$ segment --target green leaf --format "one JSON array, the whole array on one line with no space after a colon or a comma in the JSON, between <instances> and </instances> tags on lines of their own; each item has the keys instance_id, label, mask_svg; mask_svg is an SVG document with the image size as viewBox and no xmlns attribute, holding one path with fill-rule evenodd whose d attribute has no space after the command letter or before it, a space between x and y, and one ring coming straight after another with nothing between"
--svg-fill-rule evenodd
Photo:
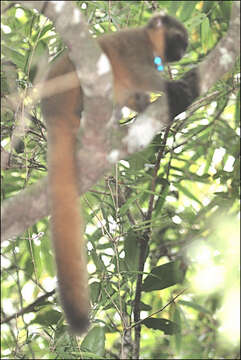
<instances>
[{"instance_id":1,"label":"green leaf","mask_svg":"<svg viewBox=\"0 0 241 360\"><path fill-rule=\"evenodd\" d=\"M41 257L44 269L46 270L49 275L54 276L55 276L56 271L54 261L52 252L49 250L51 250L49 238L48 239L47 234L44 234L44 235L41 239L40 249L41 253Z\"/></svg>"},{"instance_id":2,"label":"green leaf","mask_svg":"<svg viewBox=\"0 0 241 360\"><path fill-rule=\"evenodd\" d=\"M235 108L235 125L238 126L239 126L240 120L240 91L239 89L237 96L237 100Z\"/></svg>"},{"instance_id":3,"label":"green leaf","mask_svg":"<svg viewBox=\"0 0 241 360\"><path fill-rule=\"evenodd\" d=\"M132 156L129 160L130 167L131 169L136 171L139 170L143 170L145 163L147 163L150 156L152 152L151 148L148 147L142 151Z\"/></svg>"},{"instance_id":4,"label":"green leaf","mask_svg":"<svg viewBox=\"0 0 241 360\"><path fill-rule=\"evenodd\" d=\"M128 270L132 270L133 271L137 270L138 266L139 255L140 251L138 244L137 237L137 233L136 233L133 231L129 231L126 237L125 238L124 246L125 256L125 261L128 268Z\"/></svg>"},{"instance_id":5,"label":"green leaf","mask_svg":"<svg viewBox=\"0 0 241 360\"><path fill-rule=\"evenodd\" d=\"M34 49L30 49L26 54L25 71L26 72L29 65L30 64L31 65L30 69L29 78L32 83L37 73L37 72L39 61L41 61L41 57L44 53L46 50L47 46L43 40L39 41Z\"/></svg>"},{"instance_id":6,"label":"green leaf","mask_svg":"<svg viewBox=\"0 0 241 360\"><path fill-rule=\"evenodd\" d=\"M99 302L102 296L101 295L101 285L100 283L95 281L96 282L91 283L90 286L91 299L92 303L96 303Z\"/></svg>"},{"instance_id":7,"label":"green leaf","mask_svg":"<svg viewBox=\"0 0 241 360\"><path fill-rule=\"evenodd\" d=\"M177 305L173 305L175 306L175 308L173 316L174 323L178 325L178 327L179 331L175 333L174 337L175 337L176 352L180 352L182 340L181 327L181 313L180 309Z\"/></svg>"},{"instance_id":8,"label":"green leaf","mask_svg":"<svg viewBox=\"0 0 241 360\"><path fill-rule=\"evenodd\" d=\"M105 357L101 357L100 355L90 352L87 352L83 351L82 353L81 351L82 359L106 359ZM78 353L77 351L76 356L79 356L79 352Z\"/></svg>"},{"instance_id":9,"label":"green leaf","mask_svg":"<svg viewBox=\"0 0 241 360\"><path fill-rule=\"evenodd\" d=\"M202 206L202 202L185 187L180 184L181 183L176 183L175 186L189 198L195 201Z\"/></svg>"},{"instance_id":10,"label":"green leaf","mask_svg":"<svg viewBox=\"0 0 241 360\"><path fill-rule=\"evenodd\" d=\"M105 271L105 267L104 263L101 258L97 253L95 249L92 249L91 252L91 256L94 263L96 267L97 271L101 272Z\"/></svg>"},{"instance_id":11,"label":"green leaf","mask_svg":"<svg viewBox=\"0 0 241 360\"><path fill-rule=\"evenodd\" d=\"M203 21L202 20L201 29L201 37L202 41L203 49L205 52L207 51L209 38L210 34L210 26L208 17L205 17Z\"/></svg>"},{"instance_id":12,"label":"green leaf","mask_svg":"<svg viewBox=\"0 0 241 360\"><path fill-rule=\"evenodd\" d=\"M2 45L2 50L7 58L11 59L11 60L16 66L22 70L24 70L25 65L26 63L25 56L20 53L20 52L13 49L8 46L4 45Z\"/></svg>"},{"instance_id":13,"label":"green leaf","mask_svg":"<svg viewBox=\"0 0 241 360\"><path fill-rule=\"evenodd\" d=\"M162 319L154 318L146 318L142 323L147 327L155 330L159 330L163 331L166 335L172 335L179 332L180 330L179 326L175 323L167 319L160 318Z\"/></svg>"},{"instance_id":14,"label":"green leaf","mask_svg":"<svg viewBox=\"0 0 241 360\"><path fill-rule=\"evenodd\" d=\"M105 352L105 328L103 327L99 327L95 326L97 327L92 328L81 343L81 348L85 349L90 352L100 356L103 356Z\"/></svg>"},{"instance_id":15,"label":"green leaf","mask_svg":"<svg viewBox=\"0 0 241 360\"><path fill-rule=\"evenodd\" d=\"M63 315L59 312L55 310L48 310L38 314L33 320L32 323L36 323L40 324L44 326L56 325L62 316Z\"/></svg>"},{"instance_id":16,"label":"green leaf","mask_svg":"<svg viewBox=\"0 0 241 360\"><path fill-rule=\"evenodd\" d=\"M220 1L219 4L220 8L222 12L222 14L227 22L228 21L229 21L231 13L232 2L230 1Z\"/></svg>"},{"instance_id":17,"label":"green leaf","mask_svg":"<svg viewBox=\"0 0 241 360\"><path fill-rule=\"evenodd\" d=\"M188 21L186 21L186 25L190 30L193 29L197 28L204 20L206 17L206 15L202 13L198 12L196 12L195 15L188 19Z\"/></svg>"},{"instance_id":18,"label":"green leaf","mask_svg":"<svg viewBox=\"0 0 241 360\"><path fill-rule=\"evenodd\" d=\"M170 4L170 13L172 14L176 14L177 11L180 6L180 3L182 2L178 1L171 1Z\"/></svg>"},{"instance_id":19,"label":"green leaf","mask_svg":"<svg viewBox=\"0 0 241 360\"><path fill-rule=\"evenodd\" d=\"M53 30L54 27L53 24L50 24L46 25L41 31L41 35L40 33L39 39L42 39L46 33L50 30ZM38 37L38 34L37 35Z\"/></svg>"},{"instance_id":20,"label":"green leaf","mask_svg":"<svg viewBox=\"0 0 241 360\"><path fill-rule=\"evenodd\" d=\"M203 12L207 14L209 12L210 12L213 6L216 6L215 2L211 1L204 1L203 4Z\"/></svg>"},{"instance_id":21,"label":"green leaf","mask_svg":"<svg viewBox=\"0 0 241 360\"><path fill-rule=\"evenodd\" d=\"M163 207L163 206L165 203L167 195L169 195L170 189L169 191L170 187L168 183L166 185L165 183L162 189L161 194L158 199L155 206L155 212L159 215Z\"/></svg>"},{"instance_id":22,"label":"green leaf","mask_svg":"<svg viewBox=\"0 0 241 360\"><path fill-rule=\"evenodd\" d=\"M143 311L150 311L152 308L150 305L146 304L141 301L140 302L140 310Z\"/></svg>"},{"instance_id":23,"label":"green leaf","mask_svg":"<svg viewBox=\"0 0 241 360\"><path fill-rule=\"evenodd\" d=\"M139 199L140 195L138 194L136 195L130 197L130 198L125 201L124 205L122 205L119 211L120 215L124 215L130 208L130 207L132 204L134 202Z\"/></svg>"},{"instance_id":24,"label":"green leaf","mask_svg":"<svg viewBox=\"0 0 241 360\"><path fill-rule=\"evenodd\" d=\"M145 278L142 289L147 292L155 290L159 290L167 288L183 281L184 277L184 272L181 268L181 261L176 261L174 262L170 262L163 265L161 265L152 269L150 274Z\"/></svg>"},{"instance_id":25,"label":"green leaf","mask_svg":"<svg viewBox=\"0 0 241 360\"><path fill-rule=\"evenodd\" d=\"M179 304L190 307L200 312L208 314L211 314L211 312L207 309L200 305L191 301L179 300L178 303Z\"/></svg>"},{"instance_id":26,"label":"green leaf","mask_svg":"<svg viewBox=\"0 0 241 360\"><path fill-rule=\"evenodd\" d=\"M194 13L195 7L197 2L195 1L187 1L189 2L184 2L184 4L179 16L179 17L182 22L184 22L189 19L192 15L193 11Z\"/></svg>"}]
</instances>

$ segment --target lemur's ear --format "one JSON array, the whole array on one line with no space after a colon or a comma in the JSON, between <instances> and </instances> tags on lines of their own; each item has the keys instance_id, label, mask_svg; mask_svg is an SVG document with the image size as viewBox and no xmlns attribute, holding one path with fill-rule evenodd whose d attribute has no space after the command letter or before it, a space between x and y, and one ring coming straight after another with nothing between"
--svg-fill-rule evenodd
<instances>
[{"instance_id":1,"label":"lemur's ear","mask_svg":"<svg viewBox=\"0 0 241 360\"><path fill-rule=\"evenodd\" d=\"M151 29L155 29L159 28L163 26L163 22L162 20L165 15L165 14L163 11L153 16L149 21L147 25L147 27Z\"/></svg>"}]
</instances>

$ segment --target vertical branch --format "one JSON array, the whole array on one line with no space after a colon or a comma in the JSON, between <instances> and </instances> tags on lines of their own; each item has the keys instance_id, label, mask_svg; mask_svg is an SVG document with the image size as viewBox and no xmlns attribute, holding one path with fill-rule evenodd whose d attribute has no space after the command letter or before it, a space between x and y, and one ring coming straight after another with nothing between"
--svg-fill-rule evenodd
<instances>
[{"instance_id":1,"label":"vertical branch","mask_svg":"<svg viewBox=\"0 0 241 360\"><path fill-rule=\"evenodd\" d=\"M112 239L116 261L117 279L118 283L119 303L119 310L118 312L120 316L122 326L121 337L121 350L120 359L124 359L128 358L129 353L131 349L131 331L128 327L129 321L128 316L126 310L126 306L123 307L121 293L121 276L118 247L119 243L119 237L117 236ZM119 211L120 206L125 202L124 196L122 195L121 190L119 186L119 181L118 177L119 173L118 164L115 164L115 190L114 194L111 187L109 184L109 188L115 209L116 222L118 223Z\"/></svg>"},{"instance_id":2,"label":"vertical branch","mask_svg":"<svg viewBox=\"0 0 241 360\"><path fill-rule=\"evenodd\" d=\"M140 321L140 303L141 299L142 283L144 267L147 255L149 241L151 233L151 224L143 235L143 236L140 240L140 252L138 268L138 273L134 303L134 307L133 311L134 315L134 322L137 323ZM152 214L154 206L154 195L157 182L157 176L161 161L164 155L164 152L169 132L171 125L169 125L166 130L164 136L163 142L159 151L158 154L154 170L151 188L152 193L150 197L148 209L146 216L146 220L151 223ZM133 356L135 359L139 359L140 346L141 324L139 323L135 328L135 336Z\"/></svg>"},{"instance_id":3,"label":"vertical branch","mask_svg":"<svg viewBox=\"0 0 241 360\"><path fill-rule=\"evenodd\" d=\"M142 284L143 272L146 258L147 248L149 240L149 236L150 232L148 229L143 235L143 237L140 241L140 251L138 269L138 273L136 287L135 295L133 312L134 314L134 321L135 323L139 321L140 319L140 304L141 296ZM140 346L140 342L141 326L139 323L135 328L135 337L133 351L133 358L135 359L139 359Z\"/></svg>"}]
</instances>

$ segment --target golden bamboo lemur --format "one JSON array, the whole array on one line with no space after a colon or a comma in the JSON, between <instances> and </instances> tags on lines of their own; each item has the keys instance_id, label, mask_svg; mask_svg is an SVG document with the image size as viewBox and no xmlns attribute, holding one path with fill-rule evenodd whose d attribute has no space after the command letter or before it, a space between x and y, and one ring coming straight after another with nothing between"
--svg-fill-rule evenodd
<instances>
[{"instance_id":1,"label":"golden bamboo lemur","mask_svg":"<svg viewBox=\"0 0 241 360\"><path fill-rule=\"evenodd\" d=\"M74 66L66 53L60 58L54 62L47 75L48 80L74 71L72 88L61 93L57 92L50 97L42 100L43 113L47 123L48 133L49 186L51 201L52 227L52 235L56 260L60 297L69 325L74 332L81 333L87 328L89 304L87 282L87 273L85 261L81 219L79 211L79 201L75 157L76 133L80 124L80 114L84 107L83 100L83 93ZM196 72L191 70L179 81L165 81L158 72L157 67L154 63L155 59L164 63L178 60L183 56L188 44L187 31L179 21L165 14L161 13L152 17L146 26L133 29L124 30L102 36L98 40L103 51L110 60L114 77L114 92L115 102L121 106L127 105L137 111L143 111L148 104L147 92L167 91L171 119L184 110L198 95L198 82Z\"/></svg>"}]
</instances>

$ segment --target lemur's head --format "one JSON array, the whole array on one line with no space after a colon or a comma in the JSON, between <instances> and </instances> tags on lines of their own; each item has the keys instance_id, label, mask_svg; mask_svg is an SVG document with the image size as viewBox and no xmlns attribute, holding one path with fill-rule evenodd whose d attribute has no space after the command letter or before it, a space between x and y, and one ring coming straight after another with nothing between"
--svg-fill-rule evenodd
<instances>
[{"instance_id":1,"label":"lemur's head","mask_svg":"<svg viewBox=\"0 0 241 360\"><path fill-rule=\"evenodd\" d=\"M152 42L154 46L154 51L156 51L158 55L162 57L165 62L172 62L180 60L184 54L188 45L188 34L186 28L176 19L162 12L153 16L149 21L147 25L147 29Z\"/></svg>"}]
</instances>

